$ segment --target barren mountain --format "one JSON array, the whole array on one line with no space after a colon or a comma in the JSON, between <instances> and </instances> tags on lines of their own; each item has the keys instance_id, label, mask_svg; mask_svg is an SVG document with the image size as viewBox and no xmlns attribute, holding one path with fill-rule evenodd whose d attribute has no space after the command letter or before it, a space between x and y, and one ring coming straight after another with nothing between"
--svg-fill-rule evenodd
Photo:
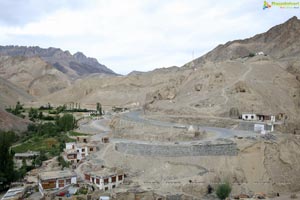
<instances>
[{"instance_id":1,"label":"barren mountain","mask_svg":"<svg viewBox=\"0 0 300 200\"><path fill-rule=\"evenodd\" d=\"M181 116L190 116L228 117L230 109L235 109L241 112L254 112L272 114L285 113L294 125L298 124L300 113L300 85L299 78L300 66L298 58L300 52L299 45L300 21L294 17L283 24L276 26L265 33L260 34L249 39L230 42L220 46L194 62L192 67L158 69L147 73L134 73L125 77L119 77L100 79L96 77L79 81L73 86L45 98L44 101L53 101L64 103L75 101L88 104L92 104L99 101L106 105L143 105L147 112ZM265 55L248 56L251 52L256 53L263 51Z\"/></svg>"},{"instance_id":2,"label":"barren mountain","mask_svg":"<svg viewBox=\"0 0 300 200\"><path fill-rule=\"evenodd\" d=\"M38 57L25 57L17 56L13 57L7 56L0 56L0 77L16 85L20 88L24 90L29 94L37 97L49 94L67 87L70 84L67 76L55 68ZM23 96L22 94L19 96Z\"/></svg>"},{"instance_id":3,"label":"barren mountain","mask_svg":"<svg viewBox=\"0 0 300 200\"><path fill-rule=\"evenodd\" d=\"M88 75L94 73L100 73L112 75L116 75L114 72L98 62L95 58L91 58L87 57L82 53L78 52L73 55L71 55L69 51L63 51L58 48L52 48L52 47L45 49L38 47L13 46L12 46L0 46L0 55L10 56L39 57L43 60L53 65L57 69L68 76L72 78L77 78L81 76Z\"/></svg>"},{"instance_id":4,"label":"barren mountain","mask_svg":"<svg viewBox=\"0 0 300 200\"><path fill-rule=\"evenodd\" d=\"M35 98L30 95L24 90L8 81L2 78L0 78L0 107L10 106L15 105L17 101L24 102L28 102L36 100Z\"/></svg>"},{"instance_id":5,"label":"barren mountain","mask_svg":"<svg viewBox=\"0 0 300 200\"><path fill-rule=\"evenodd\" d=\"M187 66L200 64L206 61L214 62L235 59L248 56L248 55L253 53L262 52L275 58L280 59L284 59L288 57L295 57L299 56L300 52L299 46L300 44L299 33L300 35L300 20L297 19L297 17L293 17L282 24L275 26L266 32L244 40L238 40L227 42L226 44L217 46L217 47L208 53L201 57L194 60L186 65Z\"/></svg>"}]
</instances>

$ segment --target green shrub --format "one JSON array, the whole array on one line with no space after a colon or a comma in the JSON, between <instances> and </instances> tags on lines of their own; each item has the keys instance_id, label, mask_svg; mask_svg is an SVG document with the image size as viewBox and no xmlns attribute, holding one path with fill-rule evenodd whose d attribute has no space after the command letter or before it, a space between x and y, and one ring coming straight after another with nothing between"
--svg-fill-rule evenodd
<instances>
[{"instance_id":1,"label":"green shrub","mask_svg":"<svg viewBox=\"0 0 300 200\"><path fill-rule=\"evenodd\" d=\"M256 55L253 53L249 53L248 57L254 57Z\"/></svg>"},{"instance_id":2,"label":"green shrub","mask_svg":"<svg viewBox=\"0 0 300 200\"><path fill-rule=\"evenodd\" d=\"M216 191L217 196L222 200L223 200L228 197L231 191L231 185L230 187L229 183L224 183L219 185L218 184Z\"/></svg>"}]
</instances>

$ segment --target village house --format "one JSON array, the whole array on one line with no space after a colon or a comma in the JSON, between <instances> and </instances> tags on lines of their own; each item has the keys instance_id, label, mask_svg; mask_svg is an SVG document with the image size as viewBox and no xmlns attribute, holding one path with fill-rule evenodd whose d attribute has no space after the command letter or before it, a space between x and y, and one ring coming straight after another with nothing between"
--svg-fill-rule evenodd
<instances>
[{"instance_id":1,"label":"village house","mask_svg":"<svg viewBox=\"0 0 300 200\"><path fill-rule=\"evenodd\" d=\"M30 166L32 165L35 158L41 154L39 152L29 151L25 153L16 153L14 156L14 162L17 168L18 168L22 167L23 163L23 159L26 163L26 165Z\"/></svg>"},{"instance_id":2,"label":"village house","mask_svg":"<svg viewBox=\"0 0 300 200\"><path fill-rule=\"evenodd\" d=\"M49 191L58 190L69 186L72 184L77 184L77 177L75 173L69 170L66 170L62 171L55 171L43 172L38 175L38 187L40 192L44 197L45 192Z\"/></svg>"},{"instance_id":3,"label":"village house","mask_svg":"<svg viewBox=\"0 0 300 200\"><path fill-rule=\"evenodd\" d=\"M65 153L64 156L65 160L69 161L73 164L79 163L82 159L86 158L90 153L92 153L96 152L97 148L95 144L89 143L77 143L71 142L73 143L66 143Z\"/></svg>"},{"instance_id":4,"label":"village house","mask_svg":"<svg viewBox=\"0 0 300 200\"><path fill-rule=\"evenodd\" d=\"M124 174L123 170L114 168L104 168L98 171L89 172L85 173L85 180L90 183L93 184L95 184L100 190L104 190L104 191L113 189L113 188L117 187L124 182Z\"/></svg>"},{"instance_id":5,"label":"village house","mask_svg":"<svg viewBox=\"0 0 300 200\"><path fill-rule=\"evenodd\" d=\"M243 120L250 121L266 121L275 122L276 120L276 119L275 115L260 114L250 113L244 113L244 115L243 113L241 117Z\"/></svg>"},{"instance_id":6,"label":"village house","mask_svg":"<svg viewBox=\"0 0 300 200\"><path fill-rule=\"evenodd\" d=\"M90 136L77 136L76 138L76 142L81 143L88 143L90 140Z\"/></svg>"}]
</instances>

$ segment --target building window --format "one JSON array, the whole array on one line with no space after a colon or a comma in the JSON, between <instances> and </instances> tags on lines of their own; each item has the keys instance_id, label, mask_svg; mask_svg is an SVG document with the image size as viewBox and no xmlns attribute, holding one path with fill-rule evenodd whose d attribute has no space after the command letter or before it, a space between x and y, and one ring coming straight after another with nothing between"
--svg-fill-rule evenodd
<instances>
[{"instance_id":1,"label":"building window","mask_svg":"<svg viewBox=\"0 0 300 200\"><path fill-rule=\"evenodd\" d=\"M103 190L107 191L108 189L108 187L104 187L106 188Z\"/></svg>"},{"instance_id":2,"label":"building window","mask_svg":"<svg viewBox=\"0 0 300 200\"><path fill-rule=\"evenodd\" d=\"M93 148L90 148L90 151L93 151Z\"/></svg>"},{"instance_id":3,"label":"building window","mask_svg":"<svg viewBox=\"0 0 300 200\"><path fill-rule=\"evenodd\" d=\"M100 184L100 179L96 178L96 184Z\"/></svg>"},{"instance_id":4,"label":"building window","mask_svg":"<svg viewBox=\"0 0 300 200\"><path fill-rule=\"evenodd\" d=\"M119 175L118 178L119 181L123 180L123 175Z\"/></svg>"},{"instance_id":5,"label":"building window","mask_svg":"<svg viewBox=\"0 0 300 200\"><path fill-rule=\"evenodd\" d=\"M86 174L85 175L85 180L91 181L90 180L90 175Z\"/></svg>"},{"instance_id":6,"label":"building window","mask_svg":"<svg viewBox=\"0 0 300 200\"><path fill-rule=\"evenodd\" d=\"M112 185L112 188L115 188L116 186L117 185Z\"/></svg>"},{"instance_id":7,"label":"building window","mask_svg":"<svg viewBox=\"0 0 300 200\"><path fill-rule=\"evenodd\" d=\"M246 114L245 118L248 119L248 116Z\"/></svg>"},{"instance_id":8,"label":"building window","mask_svg":"<svg viewBox=\"0 0 300 200\"><path fill-rule=\"evenodd\" d=\"M105 177L104 182L105 185L108 184L109 180L110 179L106 178Z\"/></svg>"},{"instance_id":9,"label":"building window","mask_svg":"<svg viewBox=\"0 0 300 200\"><path fill-rule=\"evenodd\" d=\"M87 143L87 139L83 139L83 142L86 143Z\"/></svg>"},{"instance_id":10,"label":"building window","mask_svg":"<svg viewBox=\"0 0 300 200\"><path fill-rule=\"evenodd\" d=\"M64 184L64 180L60 180L58 181L59 183L59 188L66 186Z\"/></svg>"},{"instance_id":11,"label":"building window","mask_svg":"<svg viewBox=\"0 0 300 200\"><path fill-rule=\"evenodd\" d=\"M254 117L255 116L251 115L251 119L254 119Z\"/></svg>"},{"instance_id":12,"label":"building window","mask_svg":"<svg viewBox=\"0 0 300 200\"><path fill-rule=\"evenodd\" d=\"M71 184L71 179L66 179L66 184L68 184L66 185Z\"/></svg>"},{"instance_id":13,"label":"building window","mask_svg":"<svg viewBox=\"0 0 300 200\"><path fill-rule=\"evenodd\" d=\"M85 152L85 149L83 147L82 152Z\"/></svg>"}]
</instances>

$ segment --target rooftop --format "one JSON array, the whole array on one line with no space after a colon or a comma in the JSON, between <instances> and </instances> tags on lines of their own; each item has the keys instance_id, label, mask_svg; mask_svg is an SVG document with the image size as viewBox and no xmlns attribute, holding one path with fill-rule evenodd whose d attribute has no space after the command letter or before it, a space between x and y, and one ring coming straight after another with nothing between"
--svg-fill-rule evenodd
<instances>
[{"instance_id":1,"label":"rooftop","mask_svg":"<svg viewBox=\"0 0 300 200\"><path fill-rule=\"evenodd\" d=\"M29 151L28 152L22 153L15 153L15 155L13 156L18 157L27 157L40 155L40 153L39 152Z\"/></svg>"},{"instance_id":2,"label":"rooftop","mask_svg":"<svg viewBox=\"0 0 300 200\"><path fill-rule=\"evenodd\" d=\"M20 195L20 193L24 192L25 191L25 187L18 187L20 188L15 188L9 189L6 193L2 198L2 200L5 200L14 199Z\"/></svg>"},{"instance_id":3,"label":"rooftop","mask_svg":"<svg viewBox=\"0 0 300 200\"><path fill-rule=\"evenodd\" d=\"M112 176L113 175L117 175L124 174L123 170L122 169L112 168L103 168L103 169L95 171L89 172L87 173L93 176L104 177Z\"/></svg>"},{"instance_id":4,"label":"rooftop","mask_svg":"<svg viewBox=\"0 0 300 200\"><path fill-rule=\"evenodd\" d=\"M69 170L64 170L62 171L54 171L42 172L39 174L39 178L42 180L46 180L53 179L62 178L73 177L77 175L73 172Z\"/></svg>"}]
</instances>

